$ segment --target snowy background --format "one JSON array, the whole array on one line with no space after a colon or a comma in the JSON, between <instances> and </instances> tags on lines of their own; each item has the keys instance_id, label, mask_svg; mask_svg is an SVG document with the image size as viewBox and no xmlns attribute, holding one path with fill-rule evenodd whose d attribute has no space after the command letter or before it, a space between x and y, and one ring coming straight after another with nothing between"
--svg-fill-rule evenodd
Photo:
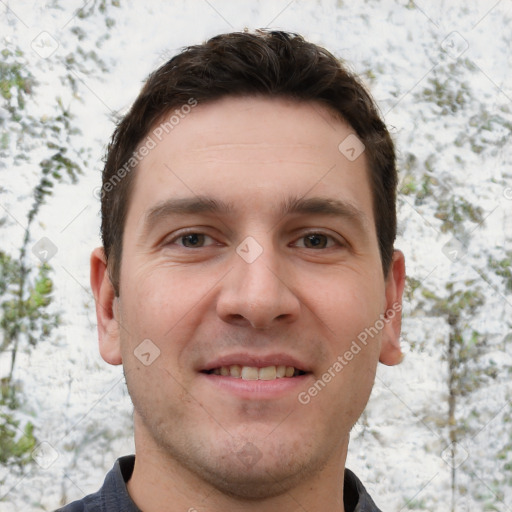
<instances>
[{"instance_id":1,"label":"snowy background","mask_svg":"<svg viewBox=\"0 0 512 512\"><path fill-rule=\"evenodd\" d=\"M57 112L58 98L74 115L71 123L80 133L69 133L70 149L86 163L78 184L59 182L32 224L29 248L46 236L58 249L52 260L54 287L52 308L62 314L62 323L48 339L18 354L15 376L24 386L19 414L34 423L38 447L33 463L14 473L8 464L0 468L0 511L46 511L98 489L117 456L133 452L130 402L126 392L121 368L107 366L98 355L94 306L89 287L89 254L100 242L98 189L104 151L117 118L132 104L147 74L187 44L196 44L220 32L267 27L297 32L345 60L368 84L396 141L400 159L399 236L396 244L405 254L410 279L404 309L403 343L408 355L399 367L380 367L371 401L353 433L347 465L361 478L382 510L477 511L512 511L512 383L512 291L504 279L510 274L512 191L512 0L486 2L412 1L236 1L204 0L178 1L38 2L0 1L0 47L21 49L20 60L35 78L30 114L41 121ZM0 216L8 219L1 228L1 249L14 254L22 243L41 149L27 132L4 143L0 171ZM479 309L463 308L458 317L470 356L449 367L450 326L446 320L446 296L470 288L485 299ZM455 372L461 387L453 417L449 420L449 376ZM0 354L0 378L9 371L9 352ZM0 107L3 134L10 130L7 109ZM14 159L22 136L27 158ZM494 272L490 260L503 262L500 273ZM35 268L40 262L30 251L27 257ZM452 443L455 421L457 443Z\"/></svg>"}]
</instances>

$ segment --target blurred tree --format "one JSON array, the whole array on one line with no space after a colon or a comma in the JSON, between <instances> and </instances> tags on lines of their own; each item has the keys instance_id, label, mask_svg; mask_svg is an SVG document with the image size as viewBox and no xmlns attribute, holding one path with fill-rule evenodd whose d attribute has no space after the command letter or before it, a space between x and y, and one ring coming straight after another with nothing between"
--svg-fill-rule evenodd
<instances>
[{"instance_id":1,"label":"blurred tree","mask_svg":"<svg viewBox=\"0 0 512 512\"><path fill-rule=\"evenodd\" d=\"M99 14L108 30L115 24L108 10L119 5L117 1L95 1L87 3L74 14L79 23L70 24L68 38L74 45L72 50L63 55L56 54L53 58L27 56L12 38L3 38L0 65L0 94L3 100L0 109L0 172L3 176L0 188L2 215L0 222L7 243L3 243L0 252L0 361L5 371L0 376L0 462L13 471L22 471L24 466L33 462L32 451L36 445L37 425L23 409L23 385L16 377L16 363L21 351L28 352L50 336L54 328L61 324L61 314L52 307L52 268L49 262L54 249L50 240L42 238L35 246L32 229L42 207L52 196L59 183L76 183L86 163L87 148L74 149L80 131L73 122L72 108L80 98L81 83L77 79L78 73L92 75L106 72L106 66L94 50L84 48L85 31L80 27L80 21ZM60 73L59 79L70 87L67 99L58 96L49 102L39 98L39 84L34 75L34 71ZM29 194L18 196L8 186L15 180L24 182ZM18 226L23 227L23 236L15 243ZM42 41L39 52L45 52L51 41L45 45ZM55 1L53 8L63 9ZM10 23L18 23L13 16ZM101 41L95 41L96 46L100 47ZM6 15L10 11L6 4ZM108 38L108 32L102 38Z\"/></svg>"},{"instance_id":2,"label":"blurred tree","mask_svg":"<svg viewBox=\"0 0 512 512\"><path fill-rule=\"evenodd\" d=\"M446 321L448 336L442 340L444 358L447 364L447 405L444 423L447 433L442 456L450 466L452 497L451 511L455 512L459 496L469 493L489 506L496 506L500 499L498 493L490 498L476 492L475 462L471 460L464 447L495 412L490 405L474 398L480 390L501 384L506 386L507 367L489 355L500 349L501 333L496 333L488 320L493 314L497 320L506 318L507 300L512 290L510 251L505 250L505 238L500 246L489 246L479 237L486 218L497 209L506 183L505 176L496 178L486 164L498 155L509 142L512 134L512 116L509 106L490 105L488 97L471 87L471 78L477 71L470 60L445 54L426 81L427 85L412 95L411 115L423 123L414 133L414 138L424 141L422 153L406 152L402 155L403 177L400 192L401 201L410 205L427 220L428 228L436 230L439 238L445 240L442 251L447 258L443 270L437 269L445 286L438 286L412 278L408 282L409 295L415 297L415 315L425 315ZM457 474L464 472L466 483L458 485ZM510 473L511 465L507 458L508 466L503 465L503 471ZM435 116L441 123L432 123ZM468 487L468 479L475 484ZM439 131L439 124L446 129ZM454 134L447 139L446 133Z\"/></svg>"}]
</instances>

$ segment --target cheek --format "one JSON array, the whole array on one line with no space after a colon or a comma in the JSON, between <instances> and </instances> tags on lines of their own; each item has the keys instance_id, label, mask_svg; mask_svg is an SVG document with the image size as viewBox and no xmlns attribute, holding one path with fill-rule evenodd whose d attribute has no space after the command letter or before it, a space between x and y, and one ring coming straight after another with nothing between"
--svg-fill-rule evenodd
<instances>
[{"instance_id":1,"label":"cheek","mask_svg":"<svg viewBox=\"0 0 512 512\"><path fill-rule=\"evenodd\" d=\"M315 315L329 328L325 333L329 341L328 355L325 359L323 371L327 373L329 391L326 395L327 403L337 404L339 411L357 417L366 403L373 384L380 351L380 342L381 334L379 329L375 330L376 323L383 310L383 288L378 279L363 279L355 272L346 272L337 279L323 280L321 291L317 296Z\"/></svg>"},{"instance_id":2,"label":"cheek","mask_svg":"<svg viewBox=\"0 0 512 512\"><path fill-rule=\"evenodd\" d=\"M158 359L149 367L135 366L130 369L125 369L126 385L135 409L147 426L163 435L166 429L173 428L178 428L183 415L182 409L179 405L191 400L180 384L180 379L162 365Z\"/></svg>"},{"instance_id":3,"label":"cheek","mask_svg":"<svg viewBox=\"0 0 512 512\"><path fill-rule=\"evenodd\" d=\"M124 317L134 331L145 336L153 335L158 339L164 338L190 314L200 307L201 300L205 295L207 290L202 289L194 279L184 279L178 269L157 268L150 270L142 270L134 274L132 279L124 289L125 295L123 302Z\"/></svg>"},{"instance_id":4,"label":"cheek","mask_svg":"<svg viewBox=\"0 0 512 512\"><path fill-rule=\"evenodd\" d=\"M186 378L187 362L183 356L189 352L197 331L209 316L207 295L212 287L208 279L201 279L201 276L183 276L181 269L160 267L149 271L141 270L132 274L132 279L126 282L121 299L121 317L122 327L121 332L123 365L131 371L137 368L146 369L135 355L142 342L149 339L157 348L158 357L149 368L163 366L181 379ZM158 379L152 384L159 387Z\"/></svg>"},{"instance_id":5,"label":"cheek","mask_svg":"<svg viewBox=\"0 0 512 512\"><path fill-rule=\"evenodd\" d=\"M374 325L384 307L385 302L384 289L377 277L363 278L354 271L343 271L336 275L326 276L321 279L314 279L315 285L314 294L304 295L304 302L314 308L316 316L322 319L336 340L350 342L366 329ZM303 282L302 289L306 289Z\"/></svg>"}]
</instances>

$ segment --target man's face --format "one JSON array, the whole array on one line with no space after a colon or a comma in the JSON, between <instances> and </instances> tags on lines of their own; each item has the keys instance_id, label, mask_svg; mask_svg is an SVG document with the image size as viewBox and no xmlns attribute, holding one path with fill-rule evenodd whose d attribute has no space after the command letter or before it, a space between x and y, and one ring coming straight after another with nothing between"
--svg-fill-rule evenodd
<instances>
[{"instance_id":1,"label":"man's face","mask_svg":"<svg viewBox=\"0 0 512 512\"><path fill-rule=\"evenodd\" d=\"M136 435L159 453L224 491L252 498L279 491L345 458L349 432L365 406L373 384L377 360L394 351L397 318L378 330L348 362L344 355L363 331L374 326L401 296L400 276L392 270L385 281L381 267L365 153L353 161L337 148L354 131L317 104L253 98L230 98L195 107L143 160L136 175L124 232L119 298L114 301L114 314L120 328L104 357L111 362L122 359L128 387L135 409ZM320 379L316 393L309 390Z\"/></svg>"}]
</instances>

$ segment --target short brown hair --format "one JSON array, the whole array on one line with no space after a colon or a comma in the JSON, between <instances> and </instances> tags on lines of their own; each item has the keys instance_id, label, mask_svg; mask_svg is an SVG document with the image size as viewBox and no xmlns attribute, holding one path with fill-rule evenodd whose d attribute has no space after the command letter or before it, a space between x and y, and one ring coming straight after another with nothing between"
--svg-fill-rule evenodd
<instances>
[{"instance_id":1,"label":"short brown hair","mask_svg":"<svg viewBox=\"0 0 512 512\"><path fill-rule=\"evenodd\" d=\"M103 175L101 199L101 233L111 281L118 296L124 225L133 184L137 161L137 148L157 122L173 109L187 105L208 102L228 96L251 96L282 97L304 101L314 101L325 105L353 128L364 145L368 161L376 229L384 274L386 277L391 263L396 230L396 192L397 178L394 146L388 131L370 95L357 77L345 68L341 61L325 49L307 41L299 35L280 31L259 30L254 32L236 32L215 36L202 44L187 47L151 74L130 110L117 126L108 147Z\"/></svg>"}]
</instances>

